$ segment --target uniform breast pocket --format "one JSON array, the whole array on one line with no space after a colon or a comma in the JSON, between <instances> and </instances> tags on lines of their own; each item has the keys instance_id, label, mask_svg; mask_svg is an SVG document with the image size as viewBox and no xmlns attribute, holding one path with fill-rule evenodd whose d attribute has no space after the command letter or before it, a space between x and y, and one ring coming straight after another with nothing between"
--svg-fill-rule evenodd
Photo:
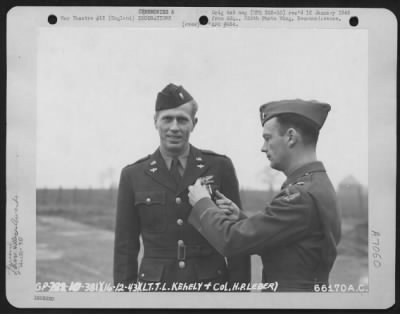
<instances>
[{"instance_id":1,"label":"uniform breast pocket","mask_svg":"<svg viewBox=\"0 0 400 314\"><path fill-rule=\"evenodd\" d=\"M138 208L140 216L142 230L148 232L153 232L153 233L166 231L167 225L166 217L165 200L165 192L161 191L145 191L141 192L135 192L135 206Z\"/></svg>"}]
</instances>

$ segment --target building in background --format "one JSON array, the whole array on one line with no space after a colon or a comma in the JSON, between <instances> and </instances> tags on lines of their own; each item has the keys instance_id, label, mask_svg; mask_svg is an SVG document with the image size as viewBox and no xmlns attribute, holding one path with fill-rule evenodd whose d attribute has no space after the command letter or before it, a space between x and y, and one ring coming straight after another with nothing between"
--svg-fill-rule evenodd
<instances>
[{"instance_id":1,"label":"building in background","mask_svg":"<svg viewBox=\"0 0 400 314\"><path fill-rule=\"evenodd\" d=\"M342 219L353 219L367 221L368 217L368 202L367 189L358 182L353 176L349 175L342 180L339 184L337 190L338 199L341 212Z\"/></svg>"}]
</instances>

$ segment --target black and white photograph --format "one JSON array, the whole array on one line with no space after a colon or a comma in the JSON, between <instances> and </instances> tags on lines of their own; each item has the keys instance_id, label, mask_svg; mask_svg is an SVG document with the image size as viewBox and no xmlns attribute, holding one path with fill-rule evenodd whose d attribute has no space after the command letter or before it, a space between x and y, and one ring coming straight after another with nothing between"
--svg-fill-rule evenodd
<instances>
[{"instance_id":1,"label":"black and white photograph","mask_svg":"<svg viewBox=\"0 0 400 314\"><path fill-rule=\"evenodd\" d=\"M394 244L394 215L395 149L386 142L395 138L395 43L389 40L377 40L379 32L372 29L369 11L345 9L211 8L71 8L35 9L36 36L23 44L16 30L10 41L8 59L11 95L8 104L7 238L9 259L6 263L10 303L44 307L71 307L67 300L77 300L84 307L115 307L111 299L125 300L117 307L176 307L175 298L186 296L179 307L203 308L234 307L272 308L290 306L309 308L388 307L394 294L394 253L387 252ZM20 19L28 10L14 7L9 24ZM32 300L19 302L18 291L31 290ZM391 25L392 13L377 10L377 15ZM373 207L383 198L388 197L386 209ZM20 50L34 47L27 56L21 57ZM27 86L27 93L15 92L20 85ZM376 305L367 298L371 295L380 300ZM381 295L385 280L389 294ZM379 279L373 274L386 266ZM29 283L20 288L20 279ZM380 53L386 43L386 55ZM377 211L386 210L385 218Z\"/></svg>"}]
</instances>

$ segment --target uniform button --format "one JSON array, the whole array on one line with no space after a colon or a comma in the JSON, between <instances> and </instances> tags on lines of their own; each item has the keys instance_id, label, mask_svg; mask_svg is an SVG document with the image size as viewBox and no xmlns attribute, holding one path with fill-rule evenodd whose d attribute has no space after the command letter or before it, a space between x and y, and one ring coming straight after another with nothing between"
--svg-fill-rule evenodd
<instances>
[{"instance_id":1,"label":"uniform button","mask_svg":"<svg viewBox=\"0 0 400 314\"><path fill-rule=\"evenodd\" d=\"M144 273L141 273L141 274L142 279L145 275Z\"/></svg>"},{"instance_id":2,"label":"uniform button","mask_svg":"<svg viewBox=\"0 0 400 314\"><path fill-rule=\"evenodd\" d=\"M180 268L182 269L185 268L186 265L184 261L179 261L179 265L178 263L179 267Z\"/></svg>"},{"instance_id":3,"label":"uniform button","mask_svg":"<svg viewBox=\"0 0 400 314\"><path fill-rule=\"evenodd\" d=\"M220 275L222 274L222 271L221 270L217 270L217 274Z\"/></svg>"},{"instance_id":4,"label":"uniform button","mask_svg":"<svg viewBox=\"0 0 400 314\"><path fill-rule=\"evenodd\" d=\"M150 198L146 198L146 203L150 203L151 201L151 199Z\"/></svg>"},{"instance_id":5,"label":"uniform button","mask_svg":"<svg viewBox=\"0 0 400 314\"><path fill-rule=\"evenodd\" d=\"M182 219L178 219L177 222L178 225L181 226L183 225L183 220Z\"/></svg>"},{"instance_id":6,"label":"uniform button","mask_svg":"<svg viewBox=\"0 0 400 314\"><path fill-rule=\"evenodd\" d=\"M178 204L178 205L182 203L182 201L180 197L177 197L176 200L176 204Z\"/></svg>"},{"instance_id":7,"label":"uniform button","mask_svg":"<svg viewBox=\"0 0 400 314\"><path fill-rule=\"evenodd\" d=\"M180 246L184 245L184 241L182 240L178 240L178 245Z\"/></svg>"}]
</instances>

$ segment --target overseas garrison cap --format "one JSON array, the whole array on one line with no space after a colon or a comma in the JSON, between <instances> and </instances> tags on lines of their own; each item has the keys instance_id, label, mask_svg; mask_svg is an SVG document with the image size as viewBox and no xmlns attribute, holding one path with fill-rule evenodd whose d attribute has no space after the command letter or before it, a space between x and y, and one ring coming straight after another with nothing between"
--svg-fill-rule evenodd
<instances>
[{"instance_id":1,"label":"overseas garrison cap","mask_svg":"<svg viewBox=\"0 0 400 314\"><path fill-rule=\"evenodd\" d=\"M314 100L306 101L299 99L295 99L291 100L286 100L276 101L270 102L265 104L260 107L260 115L262 126L268 120L281 114L287 113L296 114L304 117L314 122L317 128L321 129L331 108L330 104L319 102Z\"/></svg>"},{"instance_id":2,"label":"overseas garrison cap","mask_svg":"<svg viewBox=\"0 0 400 314\"><path fill-rule=\"evenodd\" d=\"M155 110L158 111L168 109L172 109L184 104L194 99L182 86L178 86L174 84L170 83L160 92L159 92L157 96Z\"/></svg>"}]
</instances>

